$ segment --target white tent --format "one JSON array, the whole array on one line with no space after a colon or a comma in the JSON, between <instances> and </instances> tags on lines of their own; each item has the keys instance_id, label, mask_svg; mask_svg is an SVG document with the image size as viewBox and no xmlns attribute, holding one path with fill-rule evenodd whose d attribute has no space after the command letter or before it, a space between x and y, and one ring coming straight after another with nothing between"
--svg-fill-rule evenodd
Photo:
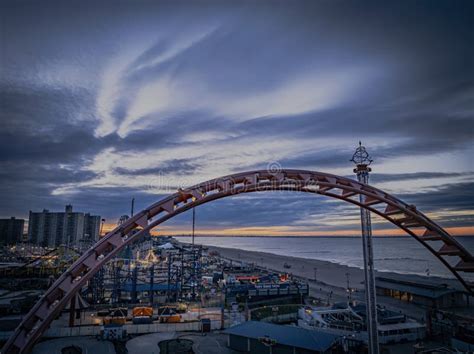
<instances>
[{"instance_id":1,"label":"white tent","mask_svg":"<svg viewBox=\"0 0 474 354\"><path fill-rule=\"evenodd\" d=\"M157 247L160 249L172 249L175 247L169 242L167 243L166 243Z\"/></svg>"}]
</instances>

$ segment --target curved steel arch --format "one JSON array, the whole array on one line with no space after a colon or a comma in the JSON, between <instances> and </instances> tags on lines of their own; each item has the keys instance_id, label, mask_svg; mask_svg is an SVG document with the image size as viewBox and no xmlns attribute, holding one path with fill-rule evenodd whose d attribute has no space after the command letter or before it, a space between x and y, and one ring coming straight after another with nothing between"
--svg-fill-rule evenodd
<instances>
[{"instance_id":1,"label":"curved steel arch","mask_svg":"<svg viewBox=\"0 0 474 354\"><path fill-rule=\"evenodd\" d=\"M424 246L446 266L470 293L474 295L474 284L467 283L459 272L474 272L474 258L461 244L438 225L412 206L374 187L360 183L354 180L334 175L312 171L298 170L283 170L275 173L264 170L239 173L211 180L174 193L143 210L107 234L77 260L46 292L25 317L3 348L3 353L27 353L69 301L101 267L128 244L136 240L156 226L173 217L196 206L228 196L251 192L281 190L315 193L339 199L362 207L386 219L413 237ZM456 257L458 261L454 266L445 259L446 256ZM436 250L430 241L442 242L442 247ZM360 195L364 196L362 203L359 199Z\"/></svg>"}]
</instances>

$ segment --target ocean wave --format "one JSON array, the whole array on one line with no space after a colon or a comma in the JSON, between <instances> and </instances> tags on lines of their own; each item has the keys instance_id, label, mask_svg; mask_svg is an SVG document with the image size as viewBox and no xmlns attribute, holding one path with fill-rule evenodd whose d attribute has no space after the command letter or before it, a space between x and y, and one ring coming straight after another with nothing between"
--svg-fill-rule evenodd
<instances>
[{"instance_id":1,"label":"ocean wave","mask_svg":"<svg viewBox=\"0 0 474 354\"><path fill-rule=\"evenodd\" d=\"M382 258L375 258L375 261L413 261L422 262L426 262L426 260L422 260L411 257L384 257Z\"/></svg>"},{"instance_id":2,"label":"ocean wave","mask_svg":"<svg viewBox=\"0 0 474 354\"><path fill-rule=\"evenodd\" d=\"M334 252L332 251L298 251L294 253L301 254L329 254Z\"/></svg>"}]
</instances>

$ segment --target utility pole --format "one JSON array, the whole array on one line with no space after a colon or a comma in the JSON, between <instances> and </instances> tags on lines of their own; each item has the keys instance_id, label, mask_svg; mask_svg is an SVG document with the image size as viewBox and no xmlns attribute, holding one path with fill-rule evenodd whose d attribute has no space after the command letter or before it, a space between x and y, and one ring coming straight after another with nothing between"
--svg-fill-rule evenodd
<instances>
[{"instance_id":1,"label":"utility pole","mask_svg":"<svg viewBox=\"0 0 474 354\"><path fill-rule=\"evenodd\" d=\"M155 264L153 261L152 264L150 268L150 292L149 296L150 306L153 307L154 301L154 278Z\"/></svg>"},{"instance_id":2,"label":"utility pole","mask_svg":"<svg viewBox=\"0 0 474 354\"><path fill-rule=\"evenodd\" d=\"M136 304L138 301L137 295L137 290L138 270L138 262L133 265L132 274L131 273L132 278L131 281L132 285L131 298L132 303Z\"/></svg>"},{"instance_id":3,"label":"utility pole","mask_svg":"<svg viewBox=\"0 0 474 354\"><path fill-rule=\"evenodd\" d=\"M194 251L194 247L195 243L194 241L195 235L195 209L193 206L192 213L192 246Z\"/></svg>"},{"instance_id":4,"label":"utility pole","mask_svg":"<svg viewBox=\"0 0 474 354\"><path fill-rule=\"evenodd\" d=\"M167 302L170 302L170 293L171 273L172 255L170 252L167 257L168 259L168 266L167 283Z\"/></svg>"},{"instance_id":5,"label":"utility pole","mask_svg":"<svg viewBox=\"0 0 474 354\"><path fill-rule=\"evenodd\" d=\"M374 265L371 219L370 213L367 209L360 207L363 248L365 287L367 325L369 354L379 354L377 319L376 293L375 286ZM369 180L369 173L372 169L368 166L374 161L370 157L364 146L359 141L359 146L356 150L351 160L357 165L354 170L360 183L368 184ZM359 193L359 199L361 204L365 203L366 196Z\"/></svg>"},{"instance_id":6,"label":"utility pole","mask_svg":"<svg viewBox=\"0 0 474 354\"><path fill-rule=\"evenodd\" d=\"M196 284L196 249L195 251L194 246L193 244L192 253L192 300L194 301L196 298L195 286Z\"/></svg>"},{"instance_id":7,"label":"utility pole","mask_svg":"<svg viewBox=\"0 0 474 354\"><path fill-rule=\"evenodd\" d=\"M349 305L352 301L352 294L353 290L350 286L350 273L348 272L346 272L346 284L348 296L348 303Z\"/></svg>"},{"instance_id":8,"label":"utility pole","mask_svg":"<svg viewBox=\"0 0 474 354\"><path fill-rule=\"evenodd\" d=\"M196 297L195 289L196 281L196 260L195 241L194 243L195 235L195 207L191 210L193 211L192 218L192 269L192 300L194 301Z\"/></svg>"}]
</instances>

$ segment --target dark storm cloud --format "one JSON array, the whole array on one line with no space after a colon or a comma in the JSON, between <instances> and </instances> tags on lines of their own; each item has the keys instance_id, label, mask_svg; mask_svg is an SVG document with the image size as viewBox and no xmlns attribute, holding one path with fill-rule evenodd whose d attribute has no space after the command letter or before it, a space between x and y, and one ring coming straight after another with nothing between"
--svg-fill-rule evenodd
<instances>
[{"instance_id":1,"label":"dark storm cloud","mask_svg":"<svg viewBox=\"0 0 474 354\"><path fill-rule=\"evenodd\" d=\"M410 203L421 206L428 211L435 211L442 208L454 210L458 209L467 210L474 210L474 182L465 182L467 183L445 184L441 185L434 190L417 193L406 193L398 196L407 202Z\"/></svg>"},{"instance_id":2,"label":"dark storm cloud","mask_svg":"<svg viewBox=\"0 0 474 354\"><path fill-rule=\"evenodd\" d=\"M2 1L1 8L2 23L0 68L0 192L5 200L0 206L0 216L26 215L28 209L60 208L67 203L113 218L127 212L129 200L134 196L144 205L159 198L140 188L83 187L69 195L51 195L58 187L95 180L101 174L86 168L100 152L109 149L150 159L150 168L112 167L110 172L130 178L158 174L193 174L212 166L214 142L223 141L237 145L265 138L283 142L277 149L285 151L284 139L301 140L303 144L324 139L343 142L340 147L313 150L310 145L297 155L290 153L278 161L284 168L312 168L320 170L350 166L352 145L359 140L373 139L388 142L371 153L378 164L396 158L421 157L450 152L466 160L474 137L474 68L472 19L473 3L468 1L316 2L310 1L282 2L190 2L74 1ZM352 72L356 81L370 80L346 99L322 109L293 113L259 115L258 109L246 111L247 98L287 87L294 78L339 73L343 77L321 83L327 91L338 79L343 87ZM315 203L308 207L307 197L291 196L283 206L279 195L261 201L257 198L224 200L204 207L200 216L202 222L214 225L290 225L305 216L326 211L327 204ZM168 76L171 82L183 82L184 91L166 99L177 104L170 112L151 111L138 118L149 125L122 135L117 132L144 87ZM430 211L446 208L471 209L474 186L469 182L439 186L429 193L409 193L401 196ZM115 129L101 137L94 133L102 118L98 112L98 97L103 89L103 74L130 45L133 54L118 75L110 113ZM471 180L474 167L470 165L454 172L374 173L373 183L438 179ZM165 149L208 147L200 159L166 157L161 164L154 163L152 153L158 154ZM217 98L197 95L208 89L238 107L227 113ZM241 163L233 171L265 168L268 161ZM450 225L472 225L472 218L444 220ZM213 134L209 140L187 140L189 134ZM187 98L195 94L199 98L188 104ZM307 210L297 216L293 210ZM174 51L177 43L185 49Z\"/></svg>"},{"instance_id":3,"label":"dark storm cloud","mask_svg":"<svg viewBox=\"0 0 474 354\"><path fill-rule=\"evenodd\" d=\"M441 215L436 217L435 220L444 227L453 227L472 226L474 223L474 215L471 214L474 209L474 182L468 182L466 183L446 184L439 186L436 190L410 194L403 194L399 196L405 201L417 205L424 212L440 213Z\"/></svg>"},{"instance_id":4,"label":"dark storm cloud","mask_svg":"<svg viewBox=\"0 0 474 354\"><path fill-rule=\"evenodd\" d=\"M90 171L85 171L69 167L70 168L61 168L56 164L46 165L48 164L31 164L27 162L23 163L17 163L7 162L2 166L6 167L0 171L0 181L14 183L31 183L41 183L56 184L74 182L78 182L95 177L94 173Z\"/></svg>"},{"instance_id":5,"label":"dark storm cloud","mask_svg":"<svg viewBox=\"0 0 474 354\"><path fill-rule=\"evenodd\" d=\"M151 168L138 169L134 169L116 168L115 171L116 172L123 175L127 175L131 176L136 175L162 175L170 173L174 173L179 175L183 175L193 173L198 169L200 165L191 159L173 159L165 162L159 166Z\"/></svg>"},{"instance_id":6,"label":"dark storm cloud","mask_svg":"<svg viewBox=\"0 0 474 354\"><path fill-rule=\"evenodd\" d=\"M274 118L263 118L244 123L241 128L248 135L262 135L273 134L283 136L289 134L298 137L306 137L323 138L329 135L341 138L350 138L355 136L375 138L379 137L403 137L403 142L386 148L378 148L376 154L381 157L388 157L403 156L409 154L421 154L433 152L463 149L471 145L474 132L474 103L467 101L455 108L460 112L441 112L449 109L448 104L444 107L439 101L435 104L420 103L411 109L401 102L394 107L382 109L351 107L315 113L310 113L298 116ZM339 155L346 152L340 151L333 160L341 160ZM312 159L310 155L298 157L298 159ZM474 96L474 88L471 92ZM379 103L374 102L375 106Z\"/></svg>"},{"instance_id":7,"label":"dark storm cloud","mask_svg":"<svg viewBox=\"0 0 474 354\"><path fill-rule=\"evenodd\" d=\"M26 87L12 84L0 86L1 106L0 117L2 124L2 128L0 132L0 161L5 160L22 162L29 161L33 163L44 162L60 162L65 163L85 154L94 154L100 146L100 142L91 136L93 122L89 121L78 123L79 115L90 115L88 108L94 103L90 93L82 89L73 89L43 86L35 87Z\"/></svg>"},{"instance_id":8,"label":"dark storm cloud","mask_svg":"<svg viewBox=\"0 0 474 354\"><path fill-rule=\"evenodd\" d=\"M474 174L474 172L468 172L460 173L454 172L450 173L440 172L421 172L417 173L409 173L391 174L375 173L371 174L370 178L372 182L377 183L412 180L427 179L447 178L458 177L472 177Z\"/></svg>"},{"instance_id":9,"label":"dark storm cloud","mask_svg":"<svg viewBox=\"0 0 474 354\"><path fill-rule=\"evenodd\" d=\"M353 149L347 149L343 148L337 149L331 148L333 149L320 149L296 156L292 156L276 161L282 168L298 169L299 168L309 168L321 171L325 168L340 167L346 167L350 170L350 164L349 160L353 153ZM266 164L258 163L247 166L236 166L234 170L236 172L243 169L247 170L256 170L266 168Z\"/></svg>"}]
</instances>

